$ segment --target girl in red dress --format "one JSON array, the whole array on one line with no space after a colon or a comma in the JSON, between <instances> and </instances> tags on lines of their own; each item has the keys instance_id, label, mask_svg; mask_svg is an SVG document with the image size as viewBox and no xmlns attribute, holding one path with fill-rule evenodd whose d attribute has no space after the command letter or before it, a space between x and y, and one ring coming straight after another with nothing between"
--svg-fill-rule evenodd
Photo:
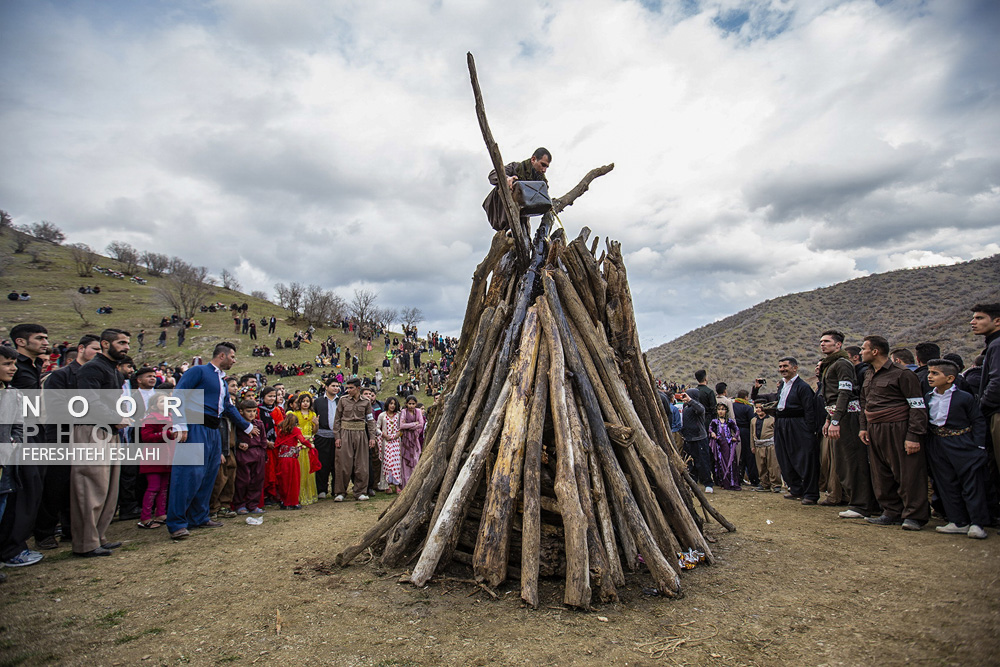
<instances>
[{"instance_id":1,"label":"girl in red dress","mask_svg":"<svg viewBox=\"0 0 1000 667\"><path fill-rule=\"evenodd\" d=\"M298 416L289 413L276 428L276 438L275 445L277 453L277 480L278 494L282 509L302 509L299 503L300 475L299 452L304 448L310 447L310 443L305 439L298 425Z\"/></svg>"}]
</instances>

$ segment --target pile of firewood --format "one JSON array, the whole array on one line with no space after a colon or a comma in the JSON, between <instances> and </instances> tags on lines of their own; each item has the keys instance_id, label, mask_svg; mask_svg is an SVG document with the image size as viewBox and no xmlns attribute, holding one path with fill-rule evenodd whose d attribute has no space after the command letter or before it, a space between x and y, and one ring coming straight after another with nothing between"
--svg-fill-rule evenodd
<instances>
[{"instance_id":1,"label":"pile of firewood","mask_svg":"<svg viewBox=\"0 0 1000 667\"><path fill-rule=\"evenodd\" d=\"M342 567L371 545L384 541L381 563L389 568L413 564L409 580L420 587L451 563L470 564L477 580L493 588L510 577L520 578L521 598L537 607L539 576L565 576L564 604L588 609L596 586L599 601L616 601L626 573L646 567L660 593L673 598L681 593L679 553L694 549L714 561L693 498L730 530L732 526L712 508L691 478L671 439L667 418L639 344L631 298L619 243L611 241L598 259L597 240L588 248L589 229L568 244L561 230L550 235L555 216L585 191L592 180L614 168L612 164L592 171L543 218L531 241L508 194L504 201L513 224L509 235L498 231L487 255L475 271L457 356L443 400L429 414L423 456L404 490L360 541L336 557ZM469 61L481 127L498 174L504 166L487 124L471 55Z\"/></svg>"}]
</instances>

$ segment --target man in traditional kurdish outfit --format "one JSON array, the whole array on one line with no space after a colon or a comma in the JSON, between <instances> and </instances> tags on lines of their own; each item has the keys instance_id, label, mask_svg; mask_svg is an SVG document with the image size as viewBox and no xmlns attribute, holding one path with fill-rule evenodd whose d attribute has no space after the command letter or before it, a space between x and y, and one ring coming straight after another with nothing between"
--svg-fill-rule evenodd
<instances>
[{"instance_id":1,"label":"man in traditional kurdish outfit","mask_svg":"<svg viewBox=\"0 0 1000 667\"><path fill-rule=\"evenodd\" d=\"M880 509L874 495L868 458L868 449L859 436L859 418L861 409L854 365L848 353L843 350L844 334L831 329L821 334L820 350L826 355L820 365L820 377L827 418L822 432L831 442L842 489L842 496L849 508L839 513L841 518L861 518L880 513Z\"/></svg>"},{"instance_id":2,"label":"man in traditional kurdish outfit","mask_svg":"<svg viewBox=\"0 0 1000 667\"><path fill-rule=\"evenodd\" d=\"M361 381L356 377L347 382L349 392L338 400L333 428L336 449L335 472L335 501L340 502L344 500L349 482L353 482L353 493L357 501L368 500L369 451L375 447L375 424L373 416L371 402L361 396Z\"/></svg>"}]
</instances>

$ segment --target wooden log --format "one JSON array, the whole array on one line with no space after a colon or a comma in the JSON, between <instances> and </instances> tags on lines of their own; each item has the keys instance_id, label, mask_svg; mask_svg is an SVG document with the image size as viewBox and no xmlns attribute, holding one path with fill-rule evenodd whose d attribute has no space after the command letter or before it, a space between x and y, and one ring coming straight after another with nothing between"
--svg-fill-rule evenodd
<instances>
[{"instance_id":1,"label":"wooden log","mask_svg":"<svg viewBox=\"0 0 1000 667\"><path fill-rule=\"evenodd\" d=\"M438 520L432 527L418 561L409 579L416 585L421 587L433 574L445 545L460 519L463 507L471 497L490 448L499 434L507 401L511 393L512 383L509 375L507 380L503 385L496 404L490 414L486 427L471 449L469 455L451 491L446 498Z\"/></svg>"},{"instance_id":2,"label":"wooden log","mask_svg":"<svg viewBox=\"0 0 1000 667\"><path fill-rule=\"evenodd\" d=\"M580 392L601 461L602 468L606 475L611 494L618 494L622 502L622 507L638 548L659 588L666 596L677 596L681 589L680 580L672 565L661 551L640 510L631 489L619 464L603 426L604 422L593 386L593 382L600 382L599 378L592 379L586 375L586 369L581 359L579 342L565 348L570 369L573 373L573 379ZM545 298L552 311L552 317L561 331L568 335L569 327L559 299L555 285L550 275L546 274L543 278ZM674 554L670 554L670 560L676 560Z\"/></svg>"},{"instance_id":3,"label":"wooden log","mask_svg":"<svg viewBox=\"0 0 1000 667\"><path fill-rule=\"evenodd\" d=\"M586 174L577 185L564 195L553 200L553 209L556 214L560 213L567 207L572 205L578 197L585 193L588 189L593 180L610 172L614 167L614 162L610 164L595 168Z\"/></svg>"},{"instance_id":4,"label":"wooden log","mask_svg":"<svg viewBox=\"0 0 1000 667\"><path fill-rule=\"evenodd\" d=\"M635 439L635 434L634 429L623 425L605 422L605 426L608 432L609 438L617 445L621 447L629 447L633 446Z\"/></svg>"},{"instance_id":5,"label":"wooden log","mask_svg":"<svg viewBox=\"0 0 1000 667\"><path fill-rule=\"evenodd\" d=\"M439 486L444 470L444 462L447 455L446 448L454 422L457 418L465 396L467 386L475 376L479 359L485 346L485 335L492 312L485 311L480 319L480 327L469 354L469 360L460 372L460 377L453 392L446 397L440 420L441 426L435 430L427 441L420 460L404 490L395 499L392 505L362 537L359 542L347 548L336 557L338 565L345 567L359 554L390 530L395 532L416 503L428 504L431 493ZM426 509L418 508L418 514ZM387 550L391 543L387 540Z\"/></svg>"},{"instance_id":6,"label":"wooden log","mask_svg":"<svg viewBox=\"0 0 1000 667\"><path fill-rule=\"evenodd\" d=\"M462 425L454 440L452 453L449 459L447 469L438 493L439 501L449 494L460 469L467 441L477 420L471 418L467 418L462 421ZM480 414L489 386L490 375L485 374L477 383L477 387L466 414L471 415ZM494 349L487 366L487 372L492 373L496 362L498 351ZM435 524L441 511L442 504L437 501L431 520L431 525Z\"/></svg>"},{"instance_id":7,"label":"wooden log","mask_svg":"<svg viewBox=\"0 0 1000 667\"><path fill-rule=\"evenodd\" d=\"M544 424L547 410L548 397L549 350L543 334L540 340L535 381L527 432L523 481L523 509L520 577L521 583L521 598L534 608L538 608L538 588L540 549L540 510L541 506L540 477L542 441Z\"/></svg>"},{"instance_id":8,"label":"wooden log","mask_svg":"<svg viewBox=\"0 0 1000 667\"><path fill-rule=\"evenodd\" d=\"M605 551L604 543L601 537L594 507L595 499L591 483L589 454L592 448L589 438L585 436L581 418L582 407L578 403L577 398L573 393L571 384L567 383L566 388L570 422L570 430L575 446L573 450L576 479L582 506L587 523L587 543L591 580L598 585L600 600L604 602L617 601L618 597L616 586L610 574L609 558Z\"/></svg>"},{"instance_id":9,"label":"wooden log","mask_svg":"<svg viewBox=\"0 0 1000 667\"><path fill-rule=\"evenodd\" d=\"M579 238L568 245L569 254L575 258L581 268L588 278L589 290L594 296L598 318L594 321L602 324L606 318L607 295L606 293L607 283L601 273L600 268L593 255L586 247L585 242Z\"/></svg>"},{"instance_id":10,"label":"wooden log","mask_svg":"<svg viewBox=\"0 0 1000 667\"><path fill-rule=\"evenodd\" d=\"M525 445L538 350L539 325L535 307L531 307L527 312L521 335L519 357L512 371L513 390L509 399L495 464L490 475L479 538L474 554L474 571L477 579L494 588L506 579L510 528L521 486Z\"/></svg>"},{"instance_id":11,"label":"wooden log","mask_svg":"<svg viewBox=\"0 0 1000 667\"><path fill-rule=\"evenodd\" d=\"M570 317L574 320L581 335L584 346L592 357L600 377L599 381L605 384L614 407L627 426L633 428L636 446L642 459L649 465L655 481L670 503L667 508L667 515L681 545L686 548L694 547L704 552L708 562L712 562L711 549L688 510L673 479L666 453L652 441L639 419L623 381L617 370L611 348L601 329L586 326L586 310L575 294L575 289L562 274L555 272L554 279Z\"/></svg>"},{"instance_id":12,"label":"wooden log","mask_svg":"<svg viewBox=\"0 0 1000 667\"><path fill-rule=\"evenodd\" d=\"M509 187L506 187L505 168L498 145L494 139L487 120L484 102L478 79L474 58L471 52L466 55L475 101L476 112L482 134L492 161L498 180L498 190L510 224L510 229L518 257L518 265L523 268L528 265L529 255L528 237L520 222L520 212L514 201Z\"/></svg>"},{"instance_id":13,"label":"wooden log","mask_svg":"<svg viewBox=\"0 0 1000 667\"><path fill-rule=\"evenodd\" d=\"M722 515L709 501L704 491L702 486L695 481L689 472L685 470L684 473L685 479L694 494L698 499L704 509L729 532L734 532L738 529Z\"/></svg>"},{"instance_id":14,"label":"wooden log","mask_svg":"<svg viewBox=\"0 0 1000 667\"><path fill-rule=\"evenodd\" d=\"M655 538L660 550L667 558L668 563L679 575L680 569L675 555L683 549L669 526L668 521L652 489L644 467L635 448L619 448L617 451L619 458L625 462L625 467L630 473L633 491L644 516Z\"/></svg>"},{"instance_id":15,"label":"wooden log","mask_svg":"<svg viewBox=\"0 0 1000 667\"><path fill-rule=\"evenodd\" d=\"M563 600L566 605L589 609L592 595L590 583L587 541L587 524L580 500L575 471L574 443L571 436L565 383L566 377L563 342L545 300L538 300L537 305L550 353L549 390L556 446L557 475L555 488L563 518L567 569Z\"/></svg>"},{"instance_id":16,"label":"wooden log","mask_svg":"<svg viewBox=\"0 0 1000 667\"><path fill-rule=\"evenodd\" d=\"M485 258L479 264L474 271L472 279L472 287L467 304L465 317L459 340L463 342L472 340L483 310L486 306L485 300L488 284L487 278L494 272L501 259L510 249L513 241L503 232L497 232L492 239L490 248ZM465 359L465 346L461 344L455 360L454 369L460 369Z\"/></svg>"}]
</instances>

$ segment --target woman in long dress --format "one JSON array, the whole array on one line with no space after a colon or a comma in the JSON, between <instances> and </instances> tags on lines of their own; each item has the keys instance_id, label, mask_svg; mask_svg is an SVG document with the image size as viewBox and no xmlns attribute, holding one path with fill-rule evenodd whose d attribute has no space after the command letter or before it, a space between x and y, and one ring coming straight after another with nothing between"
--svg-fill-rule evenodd
<instances>
[{"instance_id":1,"label":"woman in long dress","mask_svg":"<svg viewBox=\"0 0 1000 667\"><path fill-rule=\"evenodd\" d=\"M717 407L717 418L711 421L709 429L710 445L714 461L714 476L716 483L728 490L740 490L740 481L738 473L737 456L741 446L739 430L734 420L729 417L729 410L727 404L721 403Z\"/></svg>"},{"instance_id":2,"label":"woman in long dress","mask_svg":"<svg viewBox=\"0 0 1000 667\"><path fill-rule=\"evenodd\" d=\"M402 412L400 421L401 441L401 477L399 486L400 490L405 486L418 462L422 450L421 439L425 422L423 413L418 407L418 402L415 396L411 395L406 398L406 407Z\"/></svg>"},{"instance_id":3,"label":"woman in long dress","mask_svg":"<svg viewBox=\"0 0 1000 667\"><path fill-rule=\"evenodd\" d=\"M293 405L295 409L289 414L295 414L298 418L299 424L303 437L311 442L313 436L318 426L318 415L312 410L313 402L312 395L307 392L302 392L294 401ZM318 501L318 495L315 475L310 473L309 449L304 448L299 451L300 475L300 505L312 504Z\"/></svg>"},{"instance_id":4,"label":"woman in long dress","mask_svg":"<svg viewBox=\"0 0 1000 667\"><path fill-rule=\"evenodd\" d=\"M389 486L389 493L395 493L402 482L401 463L401 435L400 431L401 419L400 406L397 398L391 397L386 401L384 411L378 415L376 440L385 481Z\"/></svg>"}]
</instances>

